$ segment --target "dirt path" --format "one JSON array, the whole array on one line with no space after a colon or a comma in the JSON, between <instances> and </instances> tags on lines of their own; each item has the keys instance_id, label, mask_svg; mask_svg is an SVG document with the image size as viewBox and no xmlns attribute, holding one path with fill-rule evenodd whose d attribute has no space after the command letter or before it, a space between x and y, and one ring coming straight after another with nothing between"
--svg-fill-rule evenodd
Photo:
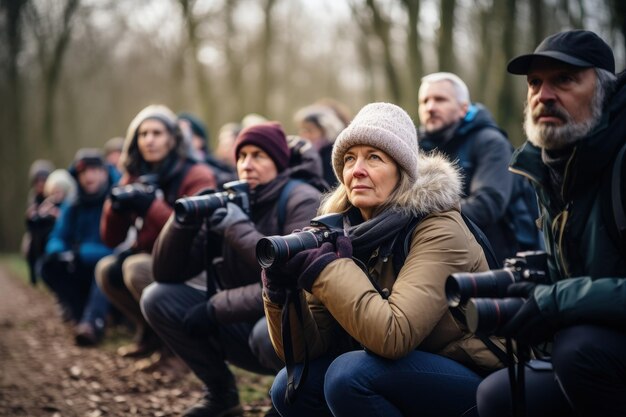
<instances>
[{"instance_id":1,"label":"dirt path","mask_svg":"<svg viewBox=\"0 0 626 417\"><path fill-rule=\"evenodd\" d=\"M159 417L180 415L182 411L201 397L200 385L191 375L154 372L150 373L136 371L134 360L118 357L111 349L93 348L80 348L74 345L71 329L62 324L52 297L40 290L32 288L20 280L11 276L0 264L0 417L26 416L33 417L45 416L58 417L77 416L86 417L138 415ZM246 407L248 417L261 416L268 403L265 398L250 402ZM238 375L241 389L247 390L265 381L250 380L248 375Z\"/></svg>"}]
</instances>

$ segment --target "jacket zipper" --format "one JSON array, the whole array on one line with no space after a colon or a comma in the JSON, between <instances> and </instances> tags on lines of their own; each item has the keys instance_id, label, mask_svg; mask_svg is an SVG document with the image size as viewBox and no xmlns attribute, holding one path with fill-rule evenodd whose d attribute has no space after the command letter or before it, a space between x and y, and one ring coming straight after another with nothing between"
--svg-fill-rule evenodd
<instances>
[{"instance_id":1,"label":"jacket zipper","mask_svg":"<svg viewBox=\"0 0 626 417\"><path fill-rule=\"evenodd\" d=\"M557 250L558 252L558 258L564 273L566 277L570 277L569 269L566 261L563 255L563 243L566 223L567 223L569 215L569 203L565 209L554 218L552 225L552 231L553 235L558 236Z\"/></svg>"}]
</instances>

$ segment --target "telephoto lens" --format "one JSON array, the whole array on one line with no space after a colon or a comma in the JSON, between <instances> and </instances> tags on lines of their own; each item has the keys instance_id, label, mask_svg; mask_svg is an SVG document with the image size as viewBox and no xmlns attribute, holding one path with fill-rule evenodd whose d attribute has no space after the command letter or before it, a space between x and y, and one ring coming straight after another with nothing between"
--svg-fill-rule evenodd
<instances>
[{"instance_id":1,"label":"telephoto lens","mask_svg":"<svg viewBox=\"0 0 626 417\"><path fill-rule=\"evenodd\" d=\"M186 224L196 222L211 215L217 208L225 207L228 201L228 194L224 192L211 194L195 196L177 199L174 205L175 216L177 221L182 224Z\"/></svg>"},{"instance_id":2,"label":"telephoto lens","mask_svg":"<svg viewBox=\"0 0 626 417\"><path fill-rule=\"evenodd\" d=\"M445 290L449 307L456 307L466 303L470 298L481 297L488 297L501 298L506 296L506 292L509 285L518 281L516 274L513 270L505 268L505 269L487 271L480 273L453 273L446 279Z\"/></svg>"},{"instance_id":3,"label":"telephoto lens","mask_svg":"<svg viewBox=\"0 0 626 417\"><path fill-rule=\"evenodd\" d=\"M467 305L466 317L467 325L470 331L474 333L480 333L489 335L493 334L498 335L503 327L517 312L526 301L522 298L503 298L499 299L483 298L471 299Z\"/></svg>"},{"instance_id":4,"label":"telephoto lens","mask_svg":"<svg viewBox=\"0 0 626 417\"><path fill-rule=\"evenodd\" d=\"M262 238L257 242L256 251L257 260L261 267L266 268L270 268L275 265L285 263L296 254L302 251L309 249L317 248L327 241L333 241L336 237L337 233L326 229L311 229L284 236L273 236Z\"/></svg>"}]
</instances>

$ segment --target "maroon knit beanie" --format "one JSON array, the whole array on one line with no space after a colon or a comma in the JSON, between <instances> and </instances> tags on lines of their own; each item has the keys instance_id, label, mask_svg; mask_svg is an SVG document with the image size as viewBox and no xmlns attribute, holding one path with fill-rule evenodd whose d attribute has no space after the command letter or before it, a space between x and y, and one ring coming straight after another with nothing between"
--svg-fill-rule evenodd
<instances>
[{"instance_id":1,"label":"maroon knit beanie","mask_svg":"<svg viewBox=\"0 0 626 417\"><path fill-rule=\"evenodd\" d=\"M281 172L288 167L290 158L290 150L287 144L286 136L281 126L278 122L266 122L251 126L241 131L236 140L235 145L235 156L238 159L240 149L246 145L253 145L257 146L267 153L275 164L278 172Z\"/></svg>"}]
</instances>

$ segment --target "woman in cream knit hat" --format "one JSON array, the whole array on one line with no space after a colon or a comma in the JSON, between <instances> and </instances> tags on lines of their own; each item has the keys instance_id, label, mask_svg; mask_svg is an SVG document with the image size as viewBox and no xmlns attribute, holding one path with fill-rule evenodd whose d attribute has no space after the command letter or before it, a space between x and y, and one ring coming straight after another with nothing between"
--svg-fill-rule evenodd
<instances>
[{"instance_id":1,"label":"woman in cream knit hat","mask_svg":"<svg viewBox=\"0 0 626 417\"><path fill-rule=\"evenodd\" d=\"M290 362L306 363L305 345L308 352L308 377L299 381L303 365L297 365L290 381L285 368L278 374L272 389L273 403L282 416L385 416L418 415L441 416L461 415L474 407L476 390L482 375L502 365L486 346L453 317L447 306L444 284L449 275L456 272L484 271L489 268L482 249L464 223L459 210L461 182L457 169L440 156L425 156L418 153L416 131L412 120L404 110L390 103L371 103L362 108L351 123L337 138L332 153L333 168L340 183L322 202L320 214L343 213L345 236L293 256L286 265L264 271L264 300L272 341L278 354ZM295 318L287 332L282 327L281 313L286 300L292 300L294 291L305 297L306 305L301 326ZM301 382L295 397L290 383Z\"/></svg>"}]
</instances>

